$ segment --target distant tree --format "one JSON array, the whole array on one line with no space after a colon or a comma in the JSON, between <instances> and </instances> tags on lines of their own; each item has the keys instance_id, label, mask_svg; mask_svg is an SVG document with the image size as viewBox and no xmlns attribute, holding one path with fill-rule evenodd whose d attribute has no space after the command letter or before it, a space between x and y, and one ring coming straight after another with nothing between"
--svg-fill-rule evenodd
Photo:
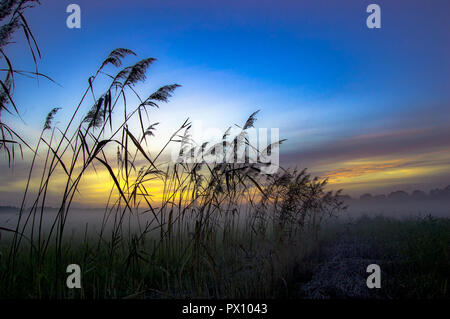
<instances>
[{"instance_id":1,"label":"distant tree","mask_svg":"<svg viewBox=\"0 0 450 319\"><path fill-rule=\"evenodd\" d=\"M433 199L443 200L450 199L450 185L443 189L439 189L439 188L431 190L429 194L429 197Z\"/></svg>"},{"instance_id":2,"label":"distant tree","mask_svg":"<svg viewBox=\"0 0 450 319\"><path fill-rule=\"evenodd\" d=\"M369 200L373 198L373 196L371 194L367 193L360 196L361 201L362 200Z\"/></svg>"},{"instance_id":3,"label":"distant tree","mask_svg":"<svg viewBox=\"0 0 450 319\"><path fill-rule=\"evenodd\" d=\"M352 197L351 196L346 194L341 194L343 195L339 195L338 198L340 200L345 202L346 201L352 200Z\"/></svg>"},{"instance_id":4,"label":"distant tree","mask_svg":"<svg viewBox=\"0 0 450 319\"><path fill-rule=\"evenodd\" d=\"M401 200L409 198L409 194L404 191L394 191L396 192L391 192L388 196L389 199L396 200Z\"/></svg>"},{"instance_id":5,"label":"distant tree","mask_svg":"<svg viewBox=\"0 0 450 319\"><path fill-rule=\"evenodd\" d=\"M411 195L412 198L418 200L426 199L427 198L427 194L424 192L420 190L415 190Z\"/></svg>"},{"instance_id":6,"label":"distant tree","mask_svg":"<svg viewBox=\"0 0 450 319\"><path fill-rule=\"evenodd\" d=\"M444 196L448 199L450 199L450 185L448 185L442 192Z\"/></svg>"}]
</instances>

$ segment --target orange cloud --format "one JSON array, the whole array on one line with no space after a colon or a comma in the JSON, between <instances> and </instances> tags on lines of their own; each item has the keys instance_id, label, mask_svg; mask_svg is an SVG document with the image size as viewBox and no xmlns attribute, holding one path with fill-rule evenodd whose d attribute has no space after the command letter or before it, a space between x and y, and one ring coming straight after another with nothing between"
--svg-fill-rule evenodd
<instances>
[{"instance_id":1,"label":"orange cloud","mask_svg":"<svg viewBox=\"0 0 450 319\"><path fill-rule=\"evenodd\" d=\"M443 180L444 182L449 180L445 177L450 177L450 152L447 150L423 153L404 157L375 157L359 159L323 164L314 168L314 174L323 177L328 178L330 189L338 189L343 188L345 192L364 192L374 190L380 190L406 184L413 185L421 184L425 181Z\"/></svg>"},{"instance_id":2,"label":"orange cloud","mask_svg":"<svg viewBox=\"0 0 450 319\"><path fill-rule=\"evenodd\" d=\"M349 167L336 169L325 174L323 177L328 179L330 183L336 183L348 180L349 179L367 175L378 173L390 169L397 168L406 162L399 160L394 160L387 163L382 163L364 164L354 165Z\"/></svg>"}]
</instances>

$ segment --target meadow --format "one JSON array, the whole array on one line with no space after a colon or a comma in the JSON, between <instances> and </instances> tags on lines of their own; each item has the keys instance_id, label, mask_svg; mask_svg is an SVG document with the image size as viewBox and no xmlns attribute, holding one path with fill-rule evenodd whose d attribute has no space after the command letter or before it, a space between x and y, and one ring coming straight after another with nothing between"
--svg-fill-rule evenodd
<instances>
[{"instance_id":1,"label":"meadow","mask_svg":"<svg viewBox=\"0 0 450 319\"><path fill-rule=\"evenodd\" d=\"M326 191L327 181L312 177L304 170L278 168L275 174L265 174L266 161L236 161L240 150L258 149L246 139L246 131L254 126L258 112L253 112L239 128L237 136L225 131L219 146L191 140L191 124L187 119L159 150L151 152L149 147L157 137L158 123L150 123L148 113L167 103L179 84L165 85L143 98L136 90L136 85L145 81L147 70L156 60L149 57L121 69L123 60L137 55L131 50L120 48L112 51L88 80L88 84L68 121L61 126L52 124L59 108L52 109L45 120L39 140L35 145L22 201L13 227L1 225L0 260L0 298L64 299L169 298L448 298L450 224L447 218L398 219L383 217L369 217L348 221L340 220L339 215L345 208L340 193ZM70 219L80 210L73 208L74 199L80 200L79 188L87 171L107 171L110 178L109 190L104 195L108 200L102 212L91 213L88 220L82 219L74 237ZM193 163L167 160L166 152L174 145L179 146L179 154L210 154L222 150L216 162L200 161ZM383 268L383 289L369 292L365 284L365 267L375 261ZM82 269L82 289L68 289L66 267L77 263ZM51 194L52 184L61 180L62 175L64 182L58 194ZM60 204L51 211L46 208L50 194ZM263 151L272 152L279 148L282 141L275 141ZM162 195L154 199L154 181L161 185ZM85 112L86 105L92 106Z\"/></svg>"},{"instance_id":2,"label":"meadow","mask_svg":"<svg viewBox=\"0 0 450 319\"><path fill-rule=\"evenodd\" d=\"M258 111L250 115L236 135L231 136L229 129L225 132L219 145L198 144L190 138L190 122L186 120L161 149L150 155L148 146L155 138L157 123L147 123L148 113L168 101L179 84L165 85L143 99L135 89L136 84L146 81L146 71L156 59L146 58L111 74L104 70L121 68L123 58L136 56L132 50L119 48L110 53L93 76L88 78L88 85L68 122L61 128L52 123L59 108L52 109L45 120L39 140L34 147L28 178L14 227L2 227L1 232L10 235L2 241L0 289L3 297L22 298L114 298L140 295L152 292L158 296L175 297L193 296L204 297L267 297L272 295L275 287L285 282L291 264L313 247L322 219L338 212L342 205L337 193L325 192L326 181L311 177L304 171L280 169L276 174L264 174L265 162L236 161L240 150L256 149L246 138L246 131L254 126ZM86 172L100 167L108 173L111 181L110 190L104 194L108 201L103 214L99 214L100 226L94 237L86 231L75 239L66 236L74 198L79 195L79 186ZM163 154L173 144L181 145L179 153L213 153L220 149L217 162L203 161L192 163L167 161ZM68 290L65 284L67 264L78 263L83 270L83 288L79 291ZM51 186L62 174L65 181L58 198L59 206L50 214L46 208ZM163 189L161 198L154 200L151 185L156 180ZM275 141L264 149L265 153L275 151L283 141ZM86 114L80 114L91 97L94 102ZM128 124L136 117L138 121L136 132ZM137 105L130 105L130 94L138 101ZM112 119L115 112L123 116L123 120ZM96 83L104 92L98 95Z\"/></svg>"}]
</instances>

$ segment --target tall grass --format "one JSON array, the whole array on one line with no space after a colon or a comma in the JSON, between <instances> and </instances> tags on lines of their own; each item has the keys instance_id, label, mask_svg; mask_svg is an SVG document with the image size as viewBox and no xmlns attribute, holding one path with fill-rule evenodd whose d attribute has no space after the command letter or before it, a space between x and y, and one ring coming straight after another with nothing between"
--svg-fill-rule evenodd
<instances>
[{"instance_id":1,"label":"tall grass","mask_svg":"<svg viewBox=\"0 0 450 319\"><path fill-rule=\"evenodd\" d=\"M365 243L370 251L364 253L370 254L371 258L380 260L380 266L383 271L383 287L380 292L384 298L395 299L448 299L450 295L449 285L450 275L450 219L434 217L430 215L404 218L402 219L382 216L372 217L363 216L345 227L345 233L349 236L357 238L359 242Z\"/></svg>"},{"instance_id":2,"label":"tall grass","mask_svg":"<svg viewBox=\"0 0 450 319\"><path fill-rule=\"evenodd\" d=\"M263 163L235 163L236 145L243 134L255 124L257 111L250 116L235 137L226 131L220 144L232 151L224 154L224 161L188 163L166 161L164 155L172 145L182 145L180 153L213 150L215 145L197 144L190 137L191 122L185 120L159 151L149 153L149 147L155 139L156 123L147 123L148 113L168 101L179 84L165 85L144 98L136 91L136 84L146 81L146 71L156 59L146 58L110 74L105 69L121 68L124 57L136 55L132 50L120 48L112 51L88 81L88 85L69 120L62 129L53 126L52 121L58 109L51 110L45 122L39 141L36 145L15 229L1 229L14 234L0 263L0 294L7 297L55 298L182 297L273 297L287 290L287 279L294 263L312 248L322 219L343 207L337 195L323 190L326 183L310 176L304 171L279 169L277 174L264 174ZM85 173L100 167L109 173L112 185L101 221L101 228L95 236L86 234L81 240L74 241L67 238L67 221ZM45 209L52 185L62 173L65 181L60 193L57 213L48 230L43 227ZM69 290L65 285L67 264L79 263L83 271L83 289ZM162 198L154 200L151 181L157 181L163 188ZM81 113L91 98L92 106L85 116ZM42 154L43 166L35 166L38 154ZM139 124L135 132L129 123L136 118ZM124 115L119 124L113 116L116 112ZM38 187L32 189L34 175L39 177ZM129 106L130 95L140 102ZM100 96L96 92L98 87L107 87ZM255 147L244 139L245 147ZM270 146L280 145L280 140ZM118 149L113 156L111 149Z\"/></svg>"},{"instance_id":3,"label":"tall grass","mask_svg":"<svg viewBox=\"0 0 450 319\"><path fill-rule=\"evenodd\" d=\"M15 128L7 124L2 117L2 113L6 113L17 116L21 119L20 111L13 98L15 87L15 76L18 75L28 77L43 77L53 82L51 78L39 72L37 60L41 58L41 53L39 47L31 29L24 15L26 10L40 4L39 0L0 0L0 60L3 60L4 66L0 67L0 74L4 74L4 80L0 80L0 152L5 153L8 159L8 164L11 165L14 161L18 149L23 158L22 145L25 145L28 149L32 149ZM19 30L22 30L26 40L28 48L34 61L35 69L34 71L19 70L14 66L5 49L14 42L10 41Z\"/></svg>"}]
</instances>

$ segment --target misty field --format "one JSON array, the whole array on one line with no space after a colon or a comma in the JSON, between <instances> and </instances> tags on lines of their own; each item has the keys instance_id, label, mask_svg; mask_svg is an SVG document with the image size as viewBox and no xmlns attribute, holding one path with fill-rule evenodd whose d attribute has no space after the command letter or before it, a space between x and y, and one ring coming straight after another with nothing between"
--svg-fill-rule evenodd
<instances>
[{"instance_id":1,"label":"misty field","mask_svg":"<svg viewBox=\"0 0 450 319\"><path fill-rule=\"evenodd\" d=\"M157 152L148 152L148 146L154 141L158 123L148 123L149 113L168 101L179 84L165 85L143 99L133 87L146 79L146 70L156 59L144 59L111 75L104 70L108 67L121 67L123 58L136 55L129 49L116 49L111 52L93 76L68 122L61 128L52 124L59 108L52 109L45 120L39 140L35 146L22 202L11 221L1 225L0 294L2 298L335 298L448 298L449 244L449 220L432 218L403 220L384 218L361 218L349 225L338 217L345 208L339 192L326 192L327 181L312 177L304 170L278 168L275 174L265 174L266 161L248 162L245 157L249 149L257 149L246 139L247 131L254 126L258 112L251 114L234 136L228 129L216 144L193 141L190 135L191 124L187 119ZM102 211L82 212L72 207L85 173L102 169L111 179L104 197L109 200ZM383 268L383 289L370 292L365 285L365 268L374 261ZM180 146L179 156L187 154L214 154L216 162L201 160L193 163L169 160L164 154L174 144ZM66 284L67 266L73 264L81 266L82 289L69 289ZM62 176L64 183L56 195L59 206L49 210L47 202L52 184ZM257 150L258 158L276 150L283 141L274 141L263 151ZM160 184L161 195L154 199L154 182ZM86 114L82 110L90 98L94 101ZM130 105L129 93L136 98L137 105ZM120 113L121 121L113 120L114 112ZM95 85L98 81L103 93L98 94ZM137 121L137 126L127 125L133 120ZM242 152L244 161L236 160Z\"/></svg>"},{"instance_id":2,"label":"misty field","mask_svg":"<svg viewBox=\"0 0 450 319\"><path fill-rule=\"evenodd\" d=\"M59 120L60 107L50 108L34 143L27 143L13 125L8 125L0 116L0 150L11 168L20 157L29 163L19 207L0 209L0 299L119 299L228 298L310 298L317 299L352 298L449 298L450 222L448 218L428 217L397 218L380 216L344 218L345 204L341 191L327 191L327 180L312 176L304 169L285 168L266 160L278 152L283 140L275 140L261 148L250 141L248 132L254 128L260 111L253 112L239 124L232 124L216 141L197 141L193 139L191 119L187 118L167 139L158 132L163 126L176 121L168 115L165 123L154 122L152 115L167 102L181 85L173 82L148 92L147 71L156 62L155 58L144 58L122 66L138 56L134 51L119 47L108 54L92 75L86 77L84 91L69 93L77 102L69 108L69 116ZM21 117L13 96L16 76L52 79L38 72L37 61L42 54L23 14L36 0L2 1L0 13L1 29L0 50L6 66L0 70L6 75L0 86L0 111ZM36 68L33 72L17 70L3 50L18 29L23 31ZM382 268L382 289L367 289L366 266L376 263ZM67 267L74 264L81 267L81 288L69 288ZM100 204L91 210L76 205L87 207L85 183L91 183L90 191L95 193Z\"/></svg>"},{"instance_id":3,"label":"misty field","mask_svg":"<svg viewBox=\"0 0 450 319\"><path fill-rule=\"evenodd\" d=\"M0 261L1 279L1 298L135 298L139 299L206 298L285 298L342 299L353 298L402 299L406 298L423 299L448 298L449 265L450 221L444 218L422 217L402 219L379 216L375 217L360 217L350 222L337 219L325 224L317 234L302 232L293 239L284 242L275 237L258 238L244 228L229 233L225 241L224 234L212 235L200 244L193 238L173 235L162 242L156 238L132 242L123 241L114 248L97 241L80 239L64 242L59 263L64 264L79 263L82 270L82 289L69 289L65 287L66 274L56 275L56 255L53 247L41 264L25 251L18 253L16 269L11 283L6 281L7 265L4 258ZM366 287L366 266L376 262L382 269L382 288L370 290ZM2 257L9 252L2 241Z\"/></svg>"},{"instance_id":4,"label":"misty field","mask_svg":"<svg viewBox=\"0 0 450 319\"><path fill-rule=\"evenodd\" d=\"M271 164L264 161L251 162L237 159L242 152L245 157L249 149L257 149L247 140L247 130L253 127L258 111L251 114L235 135L228 129L214 146L202 141L200 145L190 137L191 124L187 119L159 150L149 153L148 147L154 140L158 123L146 123L150 113L169 100L179 84L164 85L143 99L134 88L137 83L145 81L147 70L156 59L149 57L109 75L104 69L121 67L124 57L136 55L132 50L120 48L110 53L93 76L88 78L88 85L72 115L62 128L52 125L59 108L52 109L45 120L40 137L34 149L23 197L14 225L0 228L6 240L2 240L1 273L1 292L5 297L40 298L84 297L89 298L114 298L153 293L158 296L175 297L191 296L242 297L272 296L274 287L287 282L288 263L306 254L313 246L323 219L338 212L343 206L337 194L325 191L326 181L311 177L304 171L280 169L276 174L266 174L264 168ZM108 198L103 214L98 214L97 229L94 234L88 232L88 221L83 235L83 227L76 229L76 238L70 237L70 219L76 212L72 207L73 201L79 194L80 183L87 172L101 170L111 177L103 198ZM179 146L179 158L184 154L214 154L216 160L212 162L202 158L194 163L168 160L164 153L174 144ZM83 270L83 288L79 291L66 288L66 269L69 264L79 264ZM274 141L262 151L257 151L258 158L274 152L283 141ZM50 212L46 204L50 194L60 204ZM155 181L163 191L158 199L153 198ZM56 193L49 190L62 177L64 182ZM94 101L87 113L82 112L89 99ZM134 133L128 124L133 120L138 123ZM122 120L113 119L113 113L120 113ZM96 92L97 81L103 93ZM133 95L135 104L131 103L128 95Z\"/></svg>"},{"instance_id":5,"label":"misty field","mask_svg":"<svg viewBox=\"0 0 450 319\"><path fill-rule=\"evenodd\" d=\"M320 246L307 260L307 266L300 264L298 273L300 297L309 298L351 298L402 299L434 299L449 298L450 262L450 220L446 218L427 216L396 218L379 215L370 217L366 216L359 217L347 222L338 222L334 223L324 230ZM366 266L373 263L381 266L381 289L367 289L365 282L367 277Z\"/></svg>"}]
</instances>

